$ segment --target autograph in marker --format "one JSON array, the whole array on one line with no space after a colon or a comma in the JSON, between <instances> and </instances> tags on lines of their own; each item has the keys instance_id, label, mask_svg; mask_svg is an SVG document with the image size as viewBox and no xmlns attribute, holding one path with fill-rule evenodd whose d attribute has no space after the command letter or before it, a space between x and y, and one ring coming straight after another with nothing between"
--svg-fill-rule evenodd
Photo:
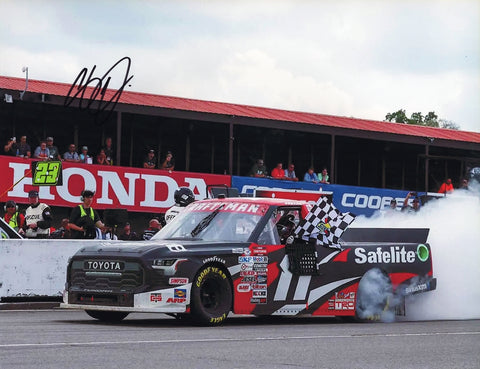
<instances>
[{"instance_id":1,"label":"autograph in marker","mask_svg":"<svg viewBox=\"0 0 480 369\"><path fill-rule=\"evenodd\" d=\"M120 98L125 87L132 79L134 75L129 75L132 60L128 57L123 57L118 61L101 77L93 77L97 65L94 65L87 78L88 68L83 68L74 81L64 101L64 106L68 107L77 99L79 99L78 106L81 111L86 109L94 115L96 123L101 124L108 120ZM112 77L108 75L116 68L125 67L125 73L121 86L108 101L105 96ZM87 90L88 86L92 89L89 97ZM98 119L101 115L103 119Z\"/></svg>"}]
</instances>

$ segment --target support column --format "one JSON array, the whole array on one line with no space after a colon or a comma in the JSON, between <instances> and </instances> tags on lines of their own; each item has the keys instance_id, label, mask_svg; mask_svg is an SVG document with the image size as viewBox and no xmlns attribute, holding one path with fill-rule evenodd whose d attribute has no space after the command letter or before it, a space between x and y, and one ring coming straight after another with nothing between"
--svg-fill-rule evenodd
<instances>
[{"instance_id":1,"label":"support column","mask_svg":"<svg viewBox=\"0 0 480 369\"><path fill-rule=\"evenodd\" d=\"M425 192L428 192L429 184L429 145L428 143L425 147Z\"/></svg>"},{"instance_id":2,"label":"support column","mask_svg":"<svg viewBox=\"0 0 480 369\"><path fill-rule=\"evenodd\" d=\"M116 137L117 135L116 146L116 161L115 165L121 165L121 159L120 161L121 155L121 140L122 120L122 113L119 111L117 111L117 132Z\"/></svg>"},{"instance_id":3,"label":"support column","mask_svg":"<svg viewBox=\"0 0 480 369\"><path fill-rule=\"evenodd\" d=\"M232 121L229 125L229 154L228 169L228 173L229 175L233 175L233 154L234 134L234 127Z\"/></svg>"},{"instance_id":4,"label":"support column","mask_svg":"<svg viewBox=\"0 0 480 369\"><path fill-rule=\"evenodd\" d=\"M335 156L335 135L332 134L331 137L331 145L330 164L330 169L329 167L330 175L330 182L333 183L337 183L336 179Z\"/></svg>"}]
</instances>

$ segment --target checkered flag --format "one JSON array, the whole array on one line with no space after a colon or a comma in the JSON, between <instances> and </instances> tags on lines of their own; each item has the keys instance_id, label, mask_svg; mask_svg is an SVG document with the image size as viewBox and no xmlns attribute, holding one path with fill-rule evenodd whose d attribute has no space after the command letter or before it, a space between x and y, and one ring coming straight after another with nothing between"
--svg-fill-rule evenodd
<instances>
[{"instance_id":1,"label":"checkered flag","mask_svg":"<svg viewBox=\"0 0 480 369\"><path fill-rule=\"evenodd\" d=\"M294 232L295 236L307 241L312 238L316 239L326 246L338 247L339 240L345 229L352 223L355 217L352 213L342 213L325 197L321 197L312 208L305 218L301 220Z\"/></svg>"}]
</instances>

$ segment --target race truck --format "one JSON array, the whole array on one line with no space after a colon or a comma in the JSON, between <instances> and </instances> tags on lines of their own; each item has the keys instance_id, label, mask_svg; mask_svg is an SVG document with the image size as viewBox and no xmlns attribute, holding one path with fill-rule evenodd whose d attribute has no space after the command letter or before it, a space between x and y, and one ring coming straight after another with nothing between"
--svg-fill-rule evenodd
<instances>
[{"instance_id":1,"label":"race truck","mask_svg":"<svg viewBox=\"0 0 480 369\"><path fill-rule=\"evenodd\" d=\"M187 207L149 241L132 243L122 242L83 247L69 260L62 308L84 309L89 316L102 321L120 321L132 312L157 312L190 319L196 323L206 325L220 325L230 313L260 316L285 315L338 316L354 320L387 320L391 316L404 313L404 300L406 296L436 289L436 280L433 276L431 248L427 242L428 229L364 228L347 227L337 245L333 247L292 236L312 209L312 204L306 201L277 198L253 198L239 197L208 199L194 202Z\"/></svg>"}]
</instances>

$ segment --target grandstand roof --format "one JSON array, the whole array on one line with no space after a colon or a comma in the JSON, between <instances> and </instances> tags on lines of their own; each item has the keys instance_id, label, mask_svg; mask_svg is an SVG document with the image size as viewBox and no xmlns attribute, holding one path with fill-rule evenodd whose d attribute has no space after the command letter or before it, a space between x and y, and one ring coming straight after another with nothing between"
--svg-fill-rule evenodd
<instances>
[{"instance_id":1,"label":"grandstand roof","mask_svg":"<svg viewBox=\"0 0 480 369\"><path fill-rule=\"evenodd\" d=\"M421 137L477 144L480 143L480 133L397 123L328 115L235 104L151 94L127 91L123 91L117 103L138 106L171 109L181 111L194 112L277 121L307 124L311 125L351 130L361 132L380 133ZM64 97L68 96L72 85L65 83L35 80L29 79L27 93L37 93ZM0 90L24 91L25 86L25 79L5 76L0 76ZM106 91L104 100L109 101L117 91L110 89ZM88 99L94 91L93 87L88 87L85 91L84 98ZM78 88L74 88L70 96L74 96Z\"/></svg>"}]
</instances>

